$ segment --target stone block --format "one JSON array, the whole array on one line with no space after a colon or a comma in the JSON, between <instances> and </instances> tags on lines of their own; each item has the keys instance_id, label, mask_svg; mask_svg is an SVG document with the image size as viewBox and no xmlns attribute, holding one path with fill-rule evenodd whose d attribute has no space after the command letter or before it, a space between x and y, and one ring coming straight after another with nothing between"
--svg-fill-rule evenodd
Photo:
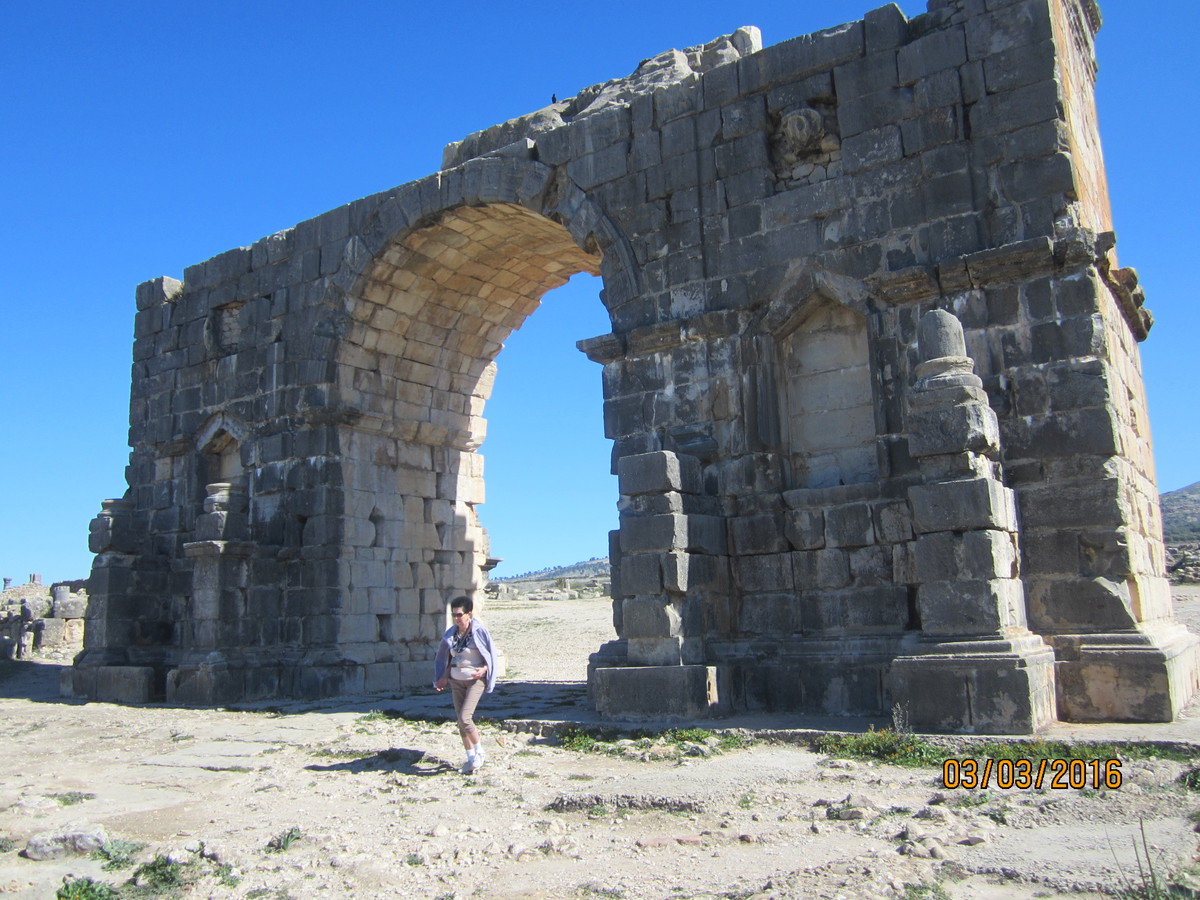
<instances>
[{"instance_id":1,"label":"stone block","mask_svg":"<svg viewBox=\"0 0 1200 900\"><path fill-rule=\"evenodd\" d=\"M689 720L709 716L718 706L716 669L712 667L675 665L656 667L615 667L594 669L590 684L597 710L604 718L667 720L672 719Z\"/></svg>"},{"instance_id":2,"label":"stone block","mask_svg":"<svg viewBox=\"0 0 1200 900\"><path fill-rule=\"evenodd\" d=\"M825 526L824 511L816 506L791 510L784 514L784 532L793 549L798 550L810 550L819 549L825 546Z\"/></svg>"},{"instance_id":3,"label":"stone block","mask_svg":"<svg viewBox=\"0 0 1200 900\"><path fill-rule=\"evenodd\" d=\"M621 549L624 554L641 551L668 551L685 549L687 542L687 516L669 514L649 516L622 516L620 533Z\"/></svg>"},{"instance_id":4,"label":"stone block","mask_svg":"<svg viewBox=\"0 0 1200 900\"><path fill-rule=\"evenodd\" d=\"M911 540L913 536L911 511L906 501L891 501L875 504L873 508L875 535L877 540L884 543L897 543Z\"/></svg>"},{"instance_id":5,"label":"stone block","mask_svg":"<svg viewBox=\"0 0 1200 900\"><path fill-rule=\"evenodd\" d=\"M998 94L987 95L972 106L969 115L972 138L976 139L1017 130L1022 127L1056 119L1061 102L1059 87L1054 81L1040 82Z\"/></svg>"},{"instance_id":6,"label":"stone block","mask_svg":"<svg viewBox=\"0 0 1200 900\"><path fill-rule=\"evenodd\" d=\"M782 514L766 514L761 515L736 517L729 520L729 531L731 552L740 555L747 555L779 553L790 549L784 531Z\"/></svg>"},{"instance_id":7,"label":"stone block","mask_svg":"<svg viewBox=\"0 0 1200 900\"><path fill-rule=\"evenodd\" d=\"M743 93L751 93L779 84L804 78L818 71L828 70L857 58L863 54L863 27L861 22L855 22L802 36L767 47L738 61L739 84Z\"/></svg>"},{"instance_id":8,"label":"stone block","mask_svg":"<svg viewBox=\"0 0 1200 900\"><path fill-rule=\"evenodd\" d=\"M837 67L834 71L834 80L838 97L842 99L860 96L895 87L897 82L896 52L892 50L883 52L873 52L861 58Z\"/></svg>"},{"instance_id":9,"label":"stone block","mask_svg":"<svg viewBox=\"0 0 1200 900\"><path fill-rule=\"evenodd\" d=\"M899 657L891 664L892 699L905 713L912 728L922 732L951 732L985 734L1035 734L1055 720L1055 682L1054 657L1051 649L1034 638L1023 647L997 641L995 650L990 652L987 644L972 644L955 651L954 645L944 645L946 649L924 655Z\"/></svg>"},{"instance_id":10,"label":"stone block","mask_svg":"<svg viewBox=\"0 0 1200 900\"><path fill-rule=\"evenodd\" d=\"M620 591L623 596L654 595L660 594L664 590L659 555L655 553L622 553L620 565Z\"/></svg>"},{"instance_id":11,"label":"stone block","mask_svg":"<svg viewBox=\"0 0 1200 900\"><path fill-rule=\"evenodd\" d=\"M701 492L699 460L694 457L678 454L668 451L658 451L630 456L620 457L617 465L618 483L621 494L632 496L644 493L671 491L695 494Z\"/></svg>"},{"instance_id":12,"label":"stone block","mask_svg":"<svg viewBox=\"0 0 1200 900\"><path fill-rule=\"evenodd\" d=\"M951 581L959 578L978 579L1015 578L1018 574L1017 556L1014 538L1008 531L982 530L967 532L938 532L922 535L915 543L915 558L917 575L921 582Z\"/></svg>"},{"instance_id":13,"label":"stone block","mask_svg":"<svg viewBox=\"0 0 1200 900\"><path fill-rule=\"evenodd\" d=\"M794 587L791 553L777 553L773 554L738 557L733 557L732 564L735 582L743 592L765 592L790 590Z\"/></svg>"},{"instance_id":14,"label":"stone block","mask_svg":"<svg viewBox=\"0 0 1200 900\"><path fill-rule=\"evenodd\" d=\"M738 608L737 628L742 634L782 637L801 631L800 610L795 595L790 593L777 594L749 594L743 597Z\"/></svg>"},{"instance_id":15,"label":"stone block","mask_svg":"<svg viewBox=\"0 0 1200 900\"><path fill-rule=\"evenodd\" d=\"M34 623L37 627L34 634L34 648L39 649L47 649L59 647L65 643L67 620L51 618L49 619L41 619Z\"/></svg>"},{"instance_id":16,"label":"stone block","mask_svg":"<svg viewBox=\"0 0 1200 900\"><path fill-rule=\"evenodd\" d=\"M909 451L916 458L944 454L961 453L965 451L988 454L996 452L1000 444L999 426L995 414L987 404L975 402L961 403L951 406L938 406L923 408L916 405L921 392L917 390L914 397L914 406L908 419Z\"/></svg>"},{"instance_id":17,"label":"stone block","mask_svg":"<svg viewBox=\"0 0 1200 900\"><path fill-rule=\"evenodd\" d=\"M793 568L794 582L797 590L830 589L847 587L851 581L848 551L836 549L821 549L811 551L796 551L791 554Z\"/></svg>"},{"instance_id":18,"label":"stone block","mask_svg":"<svg viewBox=\"0 0 1200 900\"><path fill-rule=\"evenodd\" d=\"M578 186L586 190L627 175L628 169L629 145L625 143L616 143L595 153L572 159L567 165L568 173Z\"/></svg>"},{"instance_id":19,"label":"stone block","mask_svg":"<svg viewBox=\"0 0 1200 900\"><path fill-rule=\"evenodd\" d=\"M925 582L918 586L918 599L922 632L928 635L961 636L982 636L999 635L1011 628L1021 628L1025 626L1023 585L1020 581L1010 579L970 580L962 578L953 581Z\"/></svg>"},{"instance_id":20,"label":"stone block","mask_svg":"<svg viewBox=\"0 0 1200 900\"><path fill-rule=\"evenodd\" d=\"M364 689L370 693L394 692L401 689L401 666L395 662L380 662L364 666Z\"/></svg>"},{"instance_id":21,"label":"stone block","mask_svg":"<svg viewBox=\"0 0 1200 900\"><path fill-rule=\"evenodd\" d=\"M151 702L154 698L154 671L153 667L129 666L100 666L95 669L95 693L91 698L98 701L128 704L141 704Z\"/></svg>"},{"instance_id":22,"label":"stone block","mask_svg":"<svg viewBox=\"0 0 1200 900\"><path fill-rule=\"evenodd\" d=\"M1039 43L1017 46L983 59L984 82L989 93L996 93L1011 90L1041 81L1050 81L1054 76L1055 50L1053 41L1048 40Z\"/></svg>"},{"instance_id":23,"label":"stone block","mask_svg":"<svg viewBox=\"0 0 1200 900\"><path fill-rule=\"evenodd\" d=\"M900 84L910 84L939 71L957 68L966 62L967 56L965 33L961 26L931 33L915 40L898 50L897 57L898 76Z\"/></svg>"},{"instance_id":24,"label":"stone block","mask_svg":"<svg viewBox=\"0 0 1200 900\"><path fill-rule=\"evenodd\" d=\"M838 104L838 120L843 141L850 137L872 129L877 129L903 119L911 117L915 111L912 88L906 87L894 87L861 96Z\"/></svg>"},{"instance_id":25,"label":"stone block","mask_svg":"<svg viewBox=\"0 0 1200 900\"><path fill-rule=\"evenodd\" d=\"M884 545L874 545L849 552L849 568L851 579L856 586L871 586L891 583L893 558L890 546Z\"/></svg>"},{"instance_id":26,"label":"stone block","mask_svg":"<svg viewBox=\"0 0 1200 900\"><path fill-rule=\"evenodd\" d=\"M1059 719L1072 722L1172 722L1187 701L1200 686L1200 641L1180 626L1168 626L1145 634L1100 634L1053 640L1059 658L1055 668Z\"/></svg>"},{"instance_id":27,"label":"stone block","mask_svg":"<svg viewBox=\"0 0 1200 900\"><path fill-rule=\"evenodd\" d=\"M1013 459L1039 459L1048 460L1081 456L1106 456L1116 452L1119 444L1119 426L1110 409L1065 410L1044 415L1030 415L1006 422L1002 430L1002 439L1008 456Z\"/></svg>"},{"instance_id":28,"label":"stone block","mask_svg":"<svg viewBox=\"0 0 1200 900\"><path fill-rule=\"evenodd\" d=\"M865 503L853 503L845 505L830 507L825 512L825 546L832 548L845 548L866 546L875 542L874 527L870 506Z\"/></svg>"},{"instance_id":29,"label":"stone block","mask_svg":"<svg viewBox=\"0 0 1200 900\"><path fill-rule=\"evenodd\" d=\"M872 167L901 159L905 155L900 128L894 125L885 125L846 137L843 143L843 165L846 172L853 174Z\"/></svg>"},{"instance_id":30,"label":"stone block","mask_svg":"<svg viewBox=\"0 0 1200 900\"><path fill-rule=\"evenodd\" d=\"M990 3L990 14L969 18L965 25L969 58L975 60L1010 51L1017 47L1041 43L1052 39L1053 31L1046 7L1031 3L1013 3L1001 8L999 4Z\"/></svg>"},{"instance_id":31,"label":"stone block","mask_svg":"<svg viewBox=\"0 0 1200 900\"><path fill-rule=\"evenodd\" d=\"M667 638L642 638L630 639L626 641L627 645L628 660L631 664L641 666L678 666L682 660L680 639L676 637Z\"/></svg>"},{"instance_id":32,"label":"stone block","mask_svg":"<svg viewBox=\"0 0 1200 900\"><path fill-rule=\"evenodd\" d=\"M993 479L979 478L915 486L909 489L909 499L913 510L915 531L919 534L941 531L960 531L979 528L988 528L1012 531L1017 531L1016 507L1012 491Z\"/></svg>"},{"instance_id":33,"label":"stone block","mask_svg":"<svg viewBox=\"0 0 1200 900\"><path fill-rule=\"evenodd\" d=\"M21 599L22 618L27 621L45 618L51 616L52 602L50 598L42 596L29 596Z\"/></svg>"},{"instance_id":34,"label":"stone block","mask_svg":"<svg viewBox=\"0 0 1200 900\"><path fill-rule=\"evenodd\" d=\"M680 628L680 618L678 609L671 603L657 597L626 597L622 602L622 621L624 625L623 638L634 639L664 638L678 636Z\"/></svg>"},{"instance_id":35,"label":"stone block","mask_svg":"<svg viewBox=\"0 0 1200 900\"><path fill-rule=\"evenodd\" d=\"M890 3L884 6L866 13L863 20L866 52L870 53L897 48L907 40L909 31L908 19L895 3Z\"/></svg>"}]
</instances>

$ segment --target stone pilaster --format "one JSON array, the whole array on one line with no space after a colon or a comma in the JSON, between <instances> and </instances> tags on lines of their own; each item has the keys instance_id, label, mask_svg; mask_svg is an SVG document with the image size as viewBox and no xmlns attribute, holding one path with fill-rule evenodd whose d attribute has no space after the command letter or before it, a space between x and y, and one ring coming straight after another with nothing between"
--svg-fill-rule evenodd
<instances>
[{"instance_id":1,"label":"stone pilaster","mask_svg":"<svg viewBox=\"0 0 1200 900\"><path fill-rule=\"evenodd\" d=\"M184 553L192 562L192 589L188 613L179 624L181 648L177 666L167 674L166 696L167 702L208 705L242 694L239 681L244 663L238 650L237 626L244 615L249 578L247 562L254 549L254 544L246 540L248 502L243 484L235 482L218 482L206 485L204 513L197 518L195 534L197 540L184 545Z\"/></svg>"},{"instance_id":2,"label":"stone pilaster","mask_svg":"<svg viewBox=\"0 0 1200 900\"><path fill-rule=\"evenodd\" d=\"M717 705L715 674L703 665L703 594L727 567L725 519L697 511L701 489L700 466L697 458L667 450L622 457L617 464L621 499L621 528L617 538L619 575L614 581L614 597L624 653L621 666L605 665L605 654L597 654L590 671L591 692L600 713L639 717L693 717L706 714ZM646 690L644 684L653 684L659 687Z\"/></svg>"},{"instance_id":3,"label":"stone pilaster","mask_svg":"<svg viewBox=\"0 0 1200 900\"><path fill-rule=\"evenodd\" d=\"M918 652L897 658L892 666L893 696L912 727L921 730L981 733L1028 733L1042 728L1054 718L1054 671L1052 650L1027 628L1023 587L1019 574L1018 524L1013 494L998 478L999 428L965 348L962 327L952 314L938 309L923 316L917 332L921 362L916 369L917 382L910 396L908 427L910 453L918 461L923 482L908 491L913 516L918 609L922 634Z\"/></svg>"}]
</instances>

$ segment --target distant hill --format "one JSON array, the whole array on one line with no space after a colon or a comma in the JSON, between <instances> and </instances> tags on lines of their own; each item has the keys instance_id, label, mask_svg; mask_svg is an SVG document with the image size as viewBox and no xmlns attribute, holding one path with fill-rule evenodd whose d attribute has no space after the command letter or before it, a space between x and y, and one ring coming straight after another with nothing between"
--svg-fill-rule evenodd
<instances>
[{"instance_id":1,"label":"distant hill","mask_svg":"<svg viewBox=\"0 0 1200 900\"><path fill-rule=\"evenodd\" d=\"M1190 541L1200 540L1200 481L1189 486L1160 495L1163 519L1164 538L1167 542Z\"/></svg>"},{"instance_id":2,"label":"distant hill","mask_svg":"<svg viewBox=\"0 0 1200 900\"><path fill-rule=\"evenodd\" d=\"M607 578L610 573L610 564L607 556L563 566L549 568L517 575L501 577L490 579L495 582L527 581L536 580L550 580L558 578L589 578L598 577Z\"/></svg>"}]
</instances>

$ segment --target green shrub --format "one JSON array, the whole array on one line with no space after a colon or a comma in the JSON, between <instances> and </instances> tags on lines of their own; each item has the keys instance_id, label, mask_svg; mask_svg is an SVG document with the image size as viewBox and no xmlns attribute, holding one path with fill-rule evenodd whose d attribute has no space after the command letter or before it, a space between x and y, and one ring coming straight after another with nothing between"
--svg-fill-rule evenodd
<instances>
[{"instance_id":1,"label":"green shrub","mask_svg":"<svg viewBox=\"0 0 1200 900\"><path fill-rule=\"evenodd\" d=\"M297 827L294 826L289 829L272 838L268 843L266 849L269 852L285 852L290 849L291 845L302 838L302 831Z\"/></svg>"},{"instance_id":2,"label":"green shrub","mask_svg":"<svg viewBox=\"0 0 1200 900\"><path fill-rule=\"evenodd\" d=\"M119 840L113 840L107 842L91 854L92 859L105 860L102 870L111 871L131 867L134 863L134 855L144 849L145 845L141 843Z\"/></svg>"},{"instance_id":3,"label":"green shrub","mask_svg":"<svg viewBox=\"0 0 1200 900\"><path fill-rule=\"evenodd\" d=\"M835 735L823 735L814 741L814 749L831 756L850 758L872 759L903 767L939 766L948 755L945 750L930 743L920 736L886 728L878 731L870 730L861 734Z\"/></svg>"},{"instance_id":4,"label":"green shrub","mask_svg":"<svg viewBox=\"0 0 1200 900\"><path fill-rule=\"evenodd\" d=\"M137 867L133 874L133 880L159 891L182 886L183 882L182 868L180 864L169 860L164 856L158 855L152 860Z\"/></svg>"},{"instance_id":5,"label":"green shrub","mask_svg":"<svg viewBox=\"0 0 1200 900\"><path fill-rule=\"evenodd\" d=\"M117 900L119 894L112 886L102 882L96 882L87 877L75 878L69 875L64 878L63 884L56 893L56 900Z\"/></svg>"}]
</instances>

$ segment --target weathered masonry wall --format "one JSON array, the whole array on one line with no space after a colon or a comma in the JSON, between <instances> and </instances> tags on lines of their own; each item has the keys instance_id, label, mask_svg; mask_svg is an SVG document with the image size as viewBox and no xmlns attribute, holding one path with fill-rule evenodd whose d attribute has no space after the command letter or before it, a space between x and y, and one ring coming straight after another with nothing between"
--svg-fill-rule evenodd
<instances>
[{"instance_id":1,"label":"weathered masonry wall","mask_svg":"<svg viewBox=\"0 0 1200 900\"><path fill-rule=\"evenodd\" d=\"M93 573L86 642L73 673L74 691L93 698L203 703L383 690L422 685L452 596L482 592L490 551L475 508L484 501L481 445L496 354L545 293L579 270L601 275L612 331L579 344L603 368L604 422L620 484L620 529L610 536L616 640L593 655L589 687L601 712L618 717L702 716L733 709L879 714L898 707L918 729L1030 733L1053 719L1167 721L1197 688L1197 641L1171 620L1138 346L1152 324L1134 271L1117 265L1092 94L1099 13L1092 0L932 0L929 12L910 21L892 4L842 26L762 49L754 28L644 62L635 73L448 146L440 173L346 206L138 289L127 494L92 522Z\"/></svg>"}]
</instances>

